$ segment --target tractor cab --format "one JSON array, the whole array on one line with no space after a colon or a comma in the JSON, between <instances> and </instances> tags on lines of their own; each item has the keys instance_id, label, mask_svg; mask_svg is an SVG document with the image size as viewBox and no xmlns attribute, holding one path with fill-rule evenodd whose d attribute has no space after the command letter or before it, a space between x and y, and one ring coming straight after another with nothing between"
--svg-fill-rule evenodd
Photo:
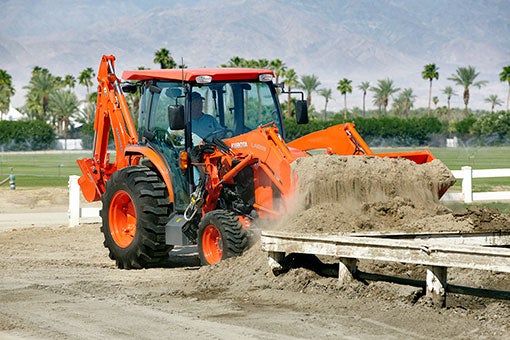
<instances>
[{"instance_id":1,"label":"tractor cab","mask_svg":"<svg viewBox=\"0 0 510 340\"><path fill-rule=\"evenodd\" d=\"M128 81L135 81L142 84L142 94L140 108L140 119L141 139L146 132L159 134L161 130L170 129L173 136L171 140L177 147L185 144L184 132L189 131L195 144L201 140L209 140L215 137L222 139L237 136L251 131L262 125L274 122L278 128L280 136L284 137L283 121L275 86L272 82L274 75L271 70L246 68L209 68L205 69L172 69L125 71L122 78ZM307 123L306 101L302 100L296 100L296 116L299 123ZM193 105L194 99L200 99L202 112L206 118L199 119L192 115L197 107ZM206 120L210 126L199 126L202 120ZM207 127L214 128L211 132L205 133Z\"/></svg>"},{"instance_id":2,"label":"tractor cab","mask_svg":"<svg viewBox=\"0 0 510 340\"><path fill-rule=\"evenodd\" d=\"M161 137L163 130L169 142L175 147L183 147L186 143L186 132L190 132L192 145L196 145L203 141L211 141L214 137L222 139L233 137L249 132L262 125L273 122L278 126L279 130L283 132L283 124L273 84L269 82L244 81L240 82L218 82L185 86L181 82L165 81L157 80L144 87L141 103L139 126L144 129L144 134L151 133Z\"/></svg>"}]
</instances>

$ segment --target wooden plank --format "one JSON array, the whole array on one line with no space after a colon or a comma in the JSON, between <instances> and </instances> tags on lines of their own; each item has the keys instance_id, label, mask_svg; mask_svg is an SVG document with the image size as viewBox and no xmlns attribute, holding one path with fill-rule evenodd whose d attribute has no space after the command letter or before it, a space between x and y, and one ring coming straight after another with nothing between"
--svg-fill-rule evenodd
<instances>
[{"instance_id":1,"label":"wooden plank","mask_svg":"<svg viewBox=\"0 0 510 340\"><path fill-rule=\"evenodd\" d=\"M510 177L510 169L475 169L473 170L472 171L472 178L479 178L506 177ZM464 177L464 172L461 170L452 170L451 172L456 179L463 179Z\"/></svg>"},{"instance_id":2,"label":"wooden plank","mask_svg":"<svg viewBox=\"0 0 510 340\"><path fill-rule=\"evenodd\" d=\"M426 296L430 298L435 306L442 307L446 307L446 298L447 276L447 267L434 266L427 268L426 281Z\"/></svg>"},{"instance_id":3,"label":"wooden plank","mask_svg":"<svg viewBox=\"0 0 510 340\"><path fill-rule=\"evenodd\" d=\"M339 282L340 284L344 284L354 279L353 274L356 273L358 260L357 259L349 258L340 258L339 263L339 270L338 274Z\"/></svg>"},{"instance_id":4,"label":"wooden plank","mask_svg":"<svg viewBox=\"0 0 510 340\"><path fill-rule=\"evenodd\" d=\"M261 241L263 250L267 251L291 253L302 253L361 259L379 260L383 261L411 263L432 266L454 267L510 272L510 249L465 245L431 244L421 240L403 240L385 239L370 237L362 237L323 235L304 235L270 231L261 233Z\"/></svg>"},{"instance_id":5,"label":"wooden plank","mask_svg":"<svg viewBox=\"0 0 510 340\"><path fill-rule=\"evenodd\" d=\"M286 269L282 266L281 262L285 257L285 253L283 252L274 252L270 251L269 253L268 251L268 264L274 275L278 275L282 272Z\"/></svg>"},{"instance_id":6,"label":"wooden plank","mask_svg":"<svg viewBox=\"0 0 510 340\"><path fill-rule=\"evenodd\" d=\"M387 233L383 234L379 233L356 233L350 234L347 236L362 237L370 237L396 239L412 239L425 241L429 244L460 244L473 245L496 246L503 246L510 245L510 232L503 232L479 232L475 233L453 232L447 232L431 233L427 232L419 233Z\"/></svg>"},{"instance_id":7,"label":"wooden plank","mask_svg":"<svg viewBox=\"0 0 510 340\"><path fill-rule=\"evenodd\" d=\"M472 177L475 178L487 178L510 177L510 169L475 169L473 170L472 171Z\"/></svg>"},{"instance_id":8,"label":"wooden plank","mask_svg":"<svg viewBox=\"0 0 510 340\"><path fill-rule=\"evenodd\" d=\"M473 201L495 201L506 200L510 200L510 191L503 191L501 192L473 192Z\"/></svg>"}]
</instances>

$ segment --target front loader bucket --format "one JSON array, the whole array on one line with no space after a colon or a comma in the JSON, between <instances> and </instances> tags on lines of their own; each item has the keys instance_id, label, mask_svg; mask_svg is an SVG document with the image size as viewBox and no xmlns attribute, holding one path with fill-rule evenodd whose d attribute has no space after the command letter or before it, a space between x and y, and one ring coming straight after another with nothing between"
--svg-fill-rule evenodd
<instances>
[{"instance_id":1,"label":"front loader bucket","mask_svg":"<svg viewBox=\"0 0 510 340\"><path fill-rule=\"evenodd\" d=\"M397 158L405 158L410 160L418 164L422 164L430 162L434 160L435 158L431 152L427 150L420 150L416 151L399 152L379 153L372 155L380 157Z\"/></svg>"},{"instance_id":2,"label":"front loader bucket","mask_svg":"<svg viewBox=\"0 0 510 340\"><path fill-rule=\"evenodd\" d=\"M423 164L432 162L436 159L431 152L426 150L399 152L378 153L374 153L355 129L353 123L340 124L308 134L288 143L288 146L305 152L313 150L322 150L329 154L335 154L345 156L372 156L392 158L404 158L418 164ZM439 198L443 196L450 186L455 182L450 179L454 177L450 174L450 178L442 181L437 193Z\"/></svg>"},{"instance_id":3,"label":"front loader bucket","mask_svg":"<svg viewBox=\"0 0 510 340\"><path fill-rule=\"evenodd\" d=\"M396 152L382 153L376 153L372 154L373 156L391 158L404 158L409 160L415 163L420 164L430 163L436 159L430 151L426 150L419 150L417 151ZM443 172L447 172L448 176L445 175L445 177L438 181L437 195L438 199L442 197L451 186L455 183L455 179L449 170L441 163L444 168ZM440 162L438 159L436 162Z\"/></svg>"}]
</instances>

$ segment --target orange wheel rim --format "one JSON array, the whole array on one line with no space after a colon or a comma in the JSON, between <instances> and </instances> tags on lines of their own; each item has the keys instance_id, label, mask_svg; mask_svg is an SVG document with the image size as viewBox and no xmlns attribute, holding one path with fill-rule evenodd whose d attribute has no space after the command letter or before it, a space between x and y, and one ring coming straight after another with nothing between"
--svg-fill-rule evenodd
<instances>
[{"instance_id":1,"label":"orange wheel rim","mask_svg":"<svg viewBox=\"0 0 510 340\"><path fill-rule=\"evenodd\" d=\"M203 253L205 258L209 264L215 264L220 262L222 258L223 250L223 244L220 232L214 225L208 225L204 230L202 238L202 247Z\"/></svg>"},{"instance_id":2,"label":"orange wheel rim","mask_svg":"<svg viewBox=\"0 0 510 340\"><path fill-rule=\"evenodd\" d=\"M136 230L136 212L130 195L126 192L121 190L116 193L113 197L109 209L109 224L110 232L115 242L119 247L124 248L128 247L132 242L135 236Z\"/></svg>"}]
</instances>

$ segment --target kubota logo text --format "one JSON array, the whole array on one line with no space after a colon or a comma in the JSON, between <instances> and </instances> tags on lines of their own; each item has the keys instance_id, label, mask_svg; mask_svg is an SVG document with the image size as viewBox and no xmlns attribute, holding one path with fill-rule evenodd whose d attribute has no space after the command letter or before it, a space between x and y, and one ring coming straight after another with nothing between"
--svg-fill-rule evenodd
<instances>
[{"instance_id":1,"label":"kubota logo text","mask_svg":"<svg viewBox=\"0 0 510 340\"><path fill-rule=\"evenodd\" d=\"M246 141L242 141L240 142L236 142L231 144L231 148L233 149L246 148L248 147L248 145Z\"/></svg>"}]
</instances>

